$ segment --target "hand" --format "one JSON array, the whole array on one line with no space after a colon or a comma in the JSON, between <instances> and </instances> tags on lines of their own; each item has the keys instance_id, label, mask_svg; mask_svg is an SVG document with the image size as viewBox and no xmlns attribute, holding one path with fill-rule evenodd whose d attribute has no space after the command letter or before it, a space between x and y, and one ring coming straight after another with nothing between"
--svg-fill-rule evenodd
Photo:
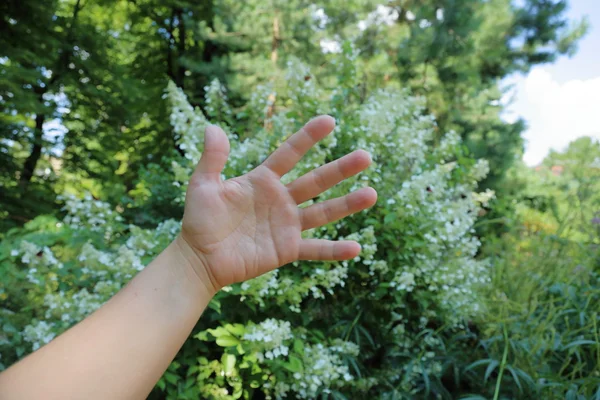
<instances>
[{"instance_id":1,"label":"hand","mask_svg":"<svg viewBox=\"0 0 600 400\"><path fill-rule=\"evenodd\" d=\"M302 239L300 232L329 223L374 205L378 196L373 188L364 188L339 198L329 200L300 209L298 205L312 198L345 179L366 169L372 161L367 151L358 150L308 173L286 186L279 181L312 147L334 129L335 120L328 116L321 116L312 120L285 142L260 165L246 175L222 181L220 176L228 157L230 147L226 134L216 126L206 127L204 152L189 183L180 238L183 246L189 246L186 252L194 255L191 263L201 278L208 279L215 292L224 286L253 278L286 264L298 260L341 260L354 258L360 251L360 245L353 241L334 241L318 239Z\"/></svg>"}]
</instances>

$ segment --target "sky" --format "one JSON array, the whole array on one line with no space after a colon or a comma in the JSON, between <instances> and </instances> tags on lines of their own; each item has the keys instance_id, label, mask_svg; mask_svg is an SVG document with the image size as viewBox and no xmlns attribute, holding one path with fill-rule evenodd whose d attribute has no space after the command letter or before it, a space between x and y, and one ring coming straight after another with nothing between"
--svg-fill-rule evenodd
<instances>
[{"instance_id":1,"label":"sky","mask_svg":"<svg viewBox=\"0 0 600 400\"><path fill-rule=\"evenodd\" d=\"M587 35L580 41L577 53L571 58L565 56L561 57L554 63L534 67L527 75L518 75L507 78L504 83L514 85L506 99L511 98L512 102L503 117L510 122L520 117L527 121L528 129L524 132L525 146L524 161L531 166L538 165L551 149L562 150L572 141L581 136L591 136L600 139L600 0L570 0L569 18L579 20L584 14L588 16L591 27Z\"/></svg>"}]
</instances>

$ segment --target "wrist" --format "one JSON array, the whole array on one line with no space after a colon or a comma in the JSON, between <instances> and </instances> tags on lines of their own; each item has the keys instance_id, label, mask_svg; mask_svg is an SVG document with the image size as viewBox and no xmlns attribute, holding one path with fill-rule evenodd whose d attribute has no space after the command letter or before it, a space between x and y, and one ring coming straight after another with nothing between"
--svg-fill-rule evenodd
<instances>
[{"instance_id":1,"label":"wrist","mask_svg":"<svg viewBox=\"0 0 600 400\"><path fill-rule=\"evenodd\" d=\"M201 289L205 290L212 298L221 288L216 281L213 276L209 266L205 258L194 249L180 233L171 244L180 257L192 276L190 279L192 279L201 286Z\"/></svg>"}]
</instances>

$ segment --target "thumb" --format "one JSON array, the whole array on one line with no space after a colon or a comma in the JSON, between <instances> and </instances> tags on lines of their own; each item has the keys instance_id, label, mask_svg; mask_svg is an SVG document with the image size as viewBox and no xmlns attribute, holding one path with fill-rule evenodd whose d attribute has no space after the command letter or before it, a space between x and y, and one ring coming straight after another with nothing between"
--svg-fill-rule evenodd
<instances>
[{"instance_id":1,"label":"thumb","mask_svg":"<svg viewBox=\"0 0 600 400\"><path fill-rule=\"evenodd\" d=\"M229 153L230 147L229 141L224 131L220 128L214 125L208 125L205 130L204 143L204 151L196 169L196 173L206 174L208 176L212 175L218 179L220 179L220 175L227 161Z\"/></svg>"}]
</instances>

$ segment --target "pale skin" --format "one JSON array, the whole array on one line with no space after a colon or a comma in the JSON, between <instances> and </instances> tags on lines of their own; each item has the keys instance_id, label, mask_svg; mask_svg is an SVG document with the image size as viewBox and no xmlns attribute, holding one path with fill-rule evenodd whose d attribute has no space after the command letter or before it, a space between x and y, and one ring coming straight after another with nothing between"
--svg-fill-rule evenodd
<instances>
[{"instance_id":1,"label":"pale skin","mask_svg":"<svg viewBox=\"0 0 600 400\"><path fill-rule=\"evenodd\" d=\"M297 260L342 260L354 258L360 251L360 245L353 241L335 241L301 238L302 231L324 225L374 205L378 196L373 188L367 188L303 208L298 206L340 182L366 169L371 162L369 153L358 150L308 173L286 186L280 181L311 148L333 130L335 123L332 117L320 116L310 121L284 143L260 165L245 175L223 181L220 176L229 155L229 143L223 131L215 126L209 126L205 133L205 151L189 183L181 233L167 248L126 286L97 311L46 345L0 374L0 399L144 399L164 372L190 333L214 294L224 286L250 279Z\"/></svg>"}]
</instances>

